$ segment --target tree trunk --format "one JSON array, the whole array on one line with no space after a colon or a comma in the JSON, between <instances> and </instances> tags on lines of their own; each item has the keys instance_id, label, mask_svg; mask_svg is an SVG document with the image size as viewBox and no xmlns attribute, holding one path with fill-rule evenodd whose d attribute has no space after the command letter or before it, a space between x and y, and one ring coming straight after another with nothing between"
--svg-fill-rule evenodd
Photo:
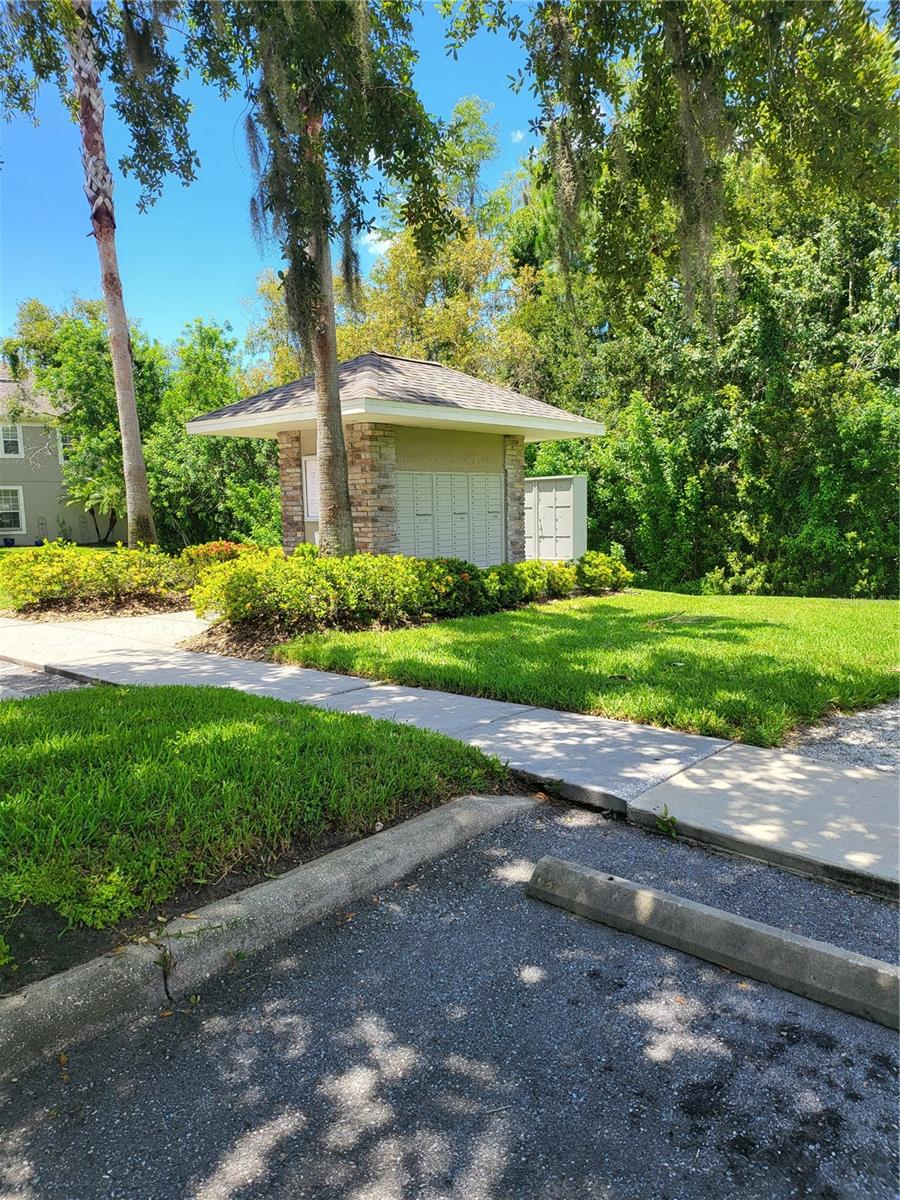
<instances>
[{"instance_id":1,"label":"tree trunk","mask_svg":"<svg viewBox=\"0 0 900 1200\"><path fill-rule=\"evenodd\" d=\"M347 459L341 416L331 255L328 234L322 223L313 232L307 251L316 268L318 289L311 335L316 390L317 430L317 455L319 471L319 547L324 554L351 555L356 551L350 502Z\"/></svg>"},{"instance_id":2,"label":"tree trunk","mask_svg":"<svg viewBox=\"0 0 900 1200\"><path fill-rule=\"evenodd\" d=\"M91 26L91 0L73 0L73 7L79 19L78 29L71 36L69 47L75 96L77 101L85 181L85 191L91 210L91 220L100 260L102 288L105 302L122 448L129 545L154 543L156 539L135 398L132 351L116 251L112 176L107 162L103 130L104 104L96 62L95 46Z\"/></svg>"}]
</instances>

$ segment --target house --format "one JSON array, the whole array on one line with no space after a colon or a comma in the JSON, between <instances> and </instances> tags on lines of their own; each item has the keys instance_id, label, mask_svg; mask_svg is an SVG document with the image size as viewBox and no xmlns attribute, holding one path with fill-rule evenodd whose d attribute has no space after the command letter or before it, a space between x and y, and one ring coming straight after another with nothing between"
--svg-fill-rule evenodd
<instances>
[{"instance_id":1,"label":"house","mask_svg":"<svg viewBox=\"0 0 900 1200\"><path fill-rule=\"evenodd\" d=\"M91 514L81 507L67 505L62 471L68 438L58 427L58 413L50 397L36 391L28 382L15 381L5 365L0 367L0 546L37 544L60 537L79 543L94 543L106 534L107 519L100 517L100 531ZM112 540L125 531L122 525L112 530Z\"/></svg>"},{"instance_id":2,"label":"house","mask_svg":"<svg viewBox=\"0 0 900 1200\"><path fill-rule=\"evenodd\" d=\"M598 436L605 431L601 424L432 362L404 358L372 350L339 366L339 381L356 545L361 552L460 557L481 566L525 558L525 442ZM195 418L186 426L190 434L278 439L284 548L289 552L302 542L316 542L318 526L318 480L314 378L310 376Z\"/></svg>"}]
</instances>

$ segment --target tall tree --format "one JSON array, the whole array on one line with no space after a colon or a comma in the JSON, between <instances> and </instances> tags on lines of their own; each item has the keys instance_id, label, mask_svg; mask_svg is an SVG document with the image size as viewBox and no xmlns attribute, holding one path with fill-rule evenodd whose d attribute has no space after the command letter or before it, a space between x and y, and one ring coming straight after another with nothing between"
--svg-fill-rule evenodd
<instances>
[{"instance_id":1,"label":"tall tree","mask_svg":"<svg viewBox=\"0 0 900 1200\"><path fill-rule=\"evenodd\" d=\"M317 393L317 454L319 461L320 546L325 553L352 554L354 544L339 393L331 251L332 238L339 237L342 247L341 271L348 294L356 289L355 235L366 226L367 183L385 172L406 185L402 214L423 245L439 236L445 218L433 165L440 135L411 86L415 54L411 44L413 0L387 0L369 5L362 0L269 5L223 4L214 10L197 0L188 4L191 28L188 57L224 90L240 87L250 105L246 134L258 185L250 211L259 234L273 233L287 265L281 275L291 327L312 357Z\"/></svg>"},{"instance_id":2,"label":"tall tree","mask_svg":"<svg viewBox=\"0 0 900 1200\"><path fill-rule=\"evenodd\" d=\"M2 353L17 375L30 375L38 389L54 398L60 431L70 438L63 473L67 500L84 508L94 519L96 541L107 541L126 510L122 442L119 431L117 388L105 305L100 301L75 298L65 310L56 313L36 299L25 300L19 306L13 335L2 342ZM164 348L148 340L138 327L128 331L130 353L134 366L134 397L141 428L146 433L157 419L168 373Z\"/></svg>"},{"instance_id":3,"label":"tall tree","mask_svg":"<svg viewBox=\"0 0 900 1200\"><path fill-rule=\"evenodd\" d=\"M104 101L101 88L93 30L91 0L72 0L77 23L68 36L75 101L77 105L84 174L84 186L100 263L101 283L106 309L121 442L129 545L156 542L156 537L135 395L132 353L117 254L112 175L108 164L104 135Z\"/></svg>"},{"instance_id":4,"label":"tall tree","mask_svg":"<svg viewBox=\"0 0 900 1200\"><path fill-rule=\"evenodd\" d=\"M602 186L610 221L640 224L646 216L634 199L635 186L644 191L653 207L670 201L676 212L688 309L695 283L709 293L712 239L725 213L724 171L728 157L764 151L778 184L812 186L830 201L845 192L879 203L891 203L896 192L897 148L894 132L896 80L892 40L864 0L806 0L791 4L754 0L541 0L525 13L507 0L445 0L445 11L452 13L451 44L456 47L484 23L495 30L505 26L526 48L531 85L541 108L537 124L547 137L547 168L555 183L562 260L584 254L578 224L581 202L591 189Z\"/></svg>"},{"instance_id":5,"label":"tall tree","mask_svg":"<svg viewBox=\"0 0 900 1200\"><path fill-rule=\"evenodd\" d=\"M480 217L483 198L482 171L485 164L495 159L499 152L498 127L487 122L493 106L480 97L474 95L461 98L454 107L441 150L441 172L447 186L451 201L464 211L469 220L481 227Z\"/></svg>"},{"instance_id":6,"label":"tall tree","mask_svg":"<svg viewBox=\"0 0 900 1200\"><path fill-rule=\"evenodd\" d=\"M81 137L85 189L99 258L114 377L122 451L129 544L156 542L135 394L133 358L116 250L113 180L105 149L102 81L104 73L114 88L116 109L132 133L133 147L120 165L134 172L142 185L142 207L156 196L164 175L171 170L187 181L193 178L196 159L187 142L186 125L189 108L173 91L180 69L166 49L159 13L168 5L154 1L120 6L109 3L94 7L90 0L9 0L0 15L0 110L7 119L17 114L33 115L35 96L41 83L55 83L67 106L73 98Z\"/></svg>"}]
</instances>

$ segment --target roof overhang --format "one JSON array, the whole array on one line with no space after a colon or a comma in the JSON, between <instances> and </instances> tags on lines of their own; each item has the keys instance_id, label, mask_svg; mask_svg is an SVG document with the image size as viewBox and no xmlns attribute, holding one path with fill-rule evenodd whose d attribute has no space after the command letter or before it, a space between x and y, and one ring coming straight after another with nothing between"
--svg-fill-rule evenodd
<instances>
[{"instance_id":1,"label":"roof overhang","mask_svg":"<svg viewBox=\"0 0 900 1200\"><path fill-rule=\"evenodd\" d=\"M526 441L537 442L599 436L605 434L605 425L585 418L548 417L529 414L458 408L452 406L372 398L341 405L343 425L364 422L523 436ZM247 413L193 420L187 423L187 432L195 435L274 438L279 432L314 430L317 424L314 405L306 405L267 412Z\"/></svg>"}]
</instances>

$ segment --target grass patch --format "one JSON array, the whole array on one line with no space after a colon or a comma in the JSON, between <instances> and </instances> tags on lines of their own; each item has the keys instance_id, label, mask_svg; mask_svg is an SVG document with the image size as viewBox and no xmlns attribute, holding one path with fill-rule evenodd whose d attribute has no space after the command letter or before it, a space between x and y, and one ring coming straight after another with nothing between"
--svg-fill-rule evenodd
<instances>
[{"instance_id":1,"label":"grass patch","mask_svg":"<svg viewBox=\"0 0 900 1200\"><path fill-rule=\"evenodd\" d=\"M9 911L21 904L47 905L67 920L100 928L169 898L180 886L209 883L238 865L265 866L290 849L333 830L361 836L374 826L431 807L461 793L498 790L508 779L502 766L473 749L438 734L211 687L84 688L0 705L0 900Z\"/></svg>"},{"instance_id":2,"label":"grass patch","mask_svg":"<svg viewBox=\"0 0 900 1200\"><path fill-rule=\"evenodd\" d=\"M794 725L811 722L833 709L856 710L897 695L898 603L891 601L843 600L750 596L694 596L642 590L600 598L578 598L481 617L450 620L389 632L307 634L278 647L274 655L282 661L509 701L607 716L733 739L764 746L779 744Z\"/></svg>"}]
</instances>

